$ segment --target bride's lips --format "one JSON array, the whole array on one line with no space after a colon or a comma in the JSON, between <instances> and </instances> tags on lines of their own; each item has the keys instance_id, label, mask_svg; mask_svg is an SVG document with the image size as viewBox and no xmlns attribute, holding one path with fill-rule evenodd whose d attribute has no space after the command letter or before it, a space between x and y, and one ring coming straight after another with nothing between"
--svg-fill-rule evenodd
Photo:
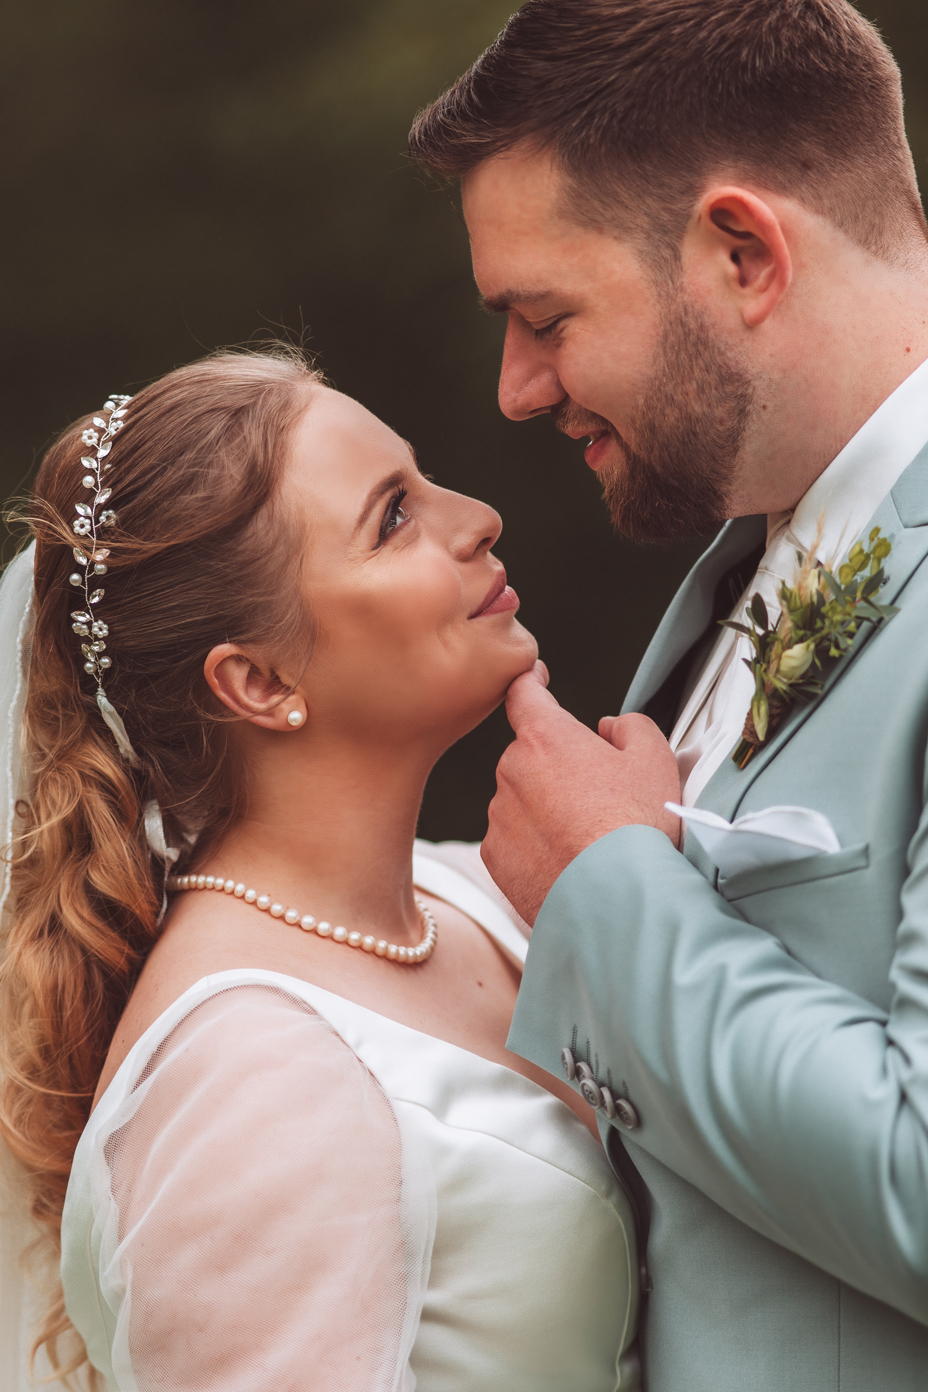
<instances>
[{"instance_id":1,"label":"bride's lips","mask_svg":"<svg viewBox=\"0 0 928 1392\"><path fill-rule=\"evenodd\" d=\"M468 617L471 619L487 615L514 612L519 608L520 602L516 593L507 583L505 570L501 569L494 580L483 601Z\"/></svg>"},{"instance_id":2,"label":"bride's lips","mask_svg":"<svg viewBox=\"0 0 928 1392\"><path fill-rule=\"evenodd\" d=\"M584 458L590 468L594 470L598 469L604 461L610 440L610 435L608 431L601 431L591 434L590 443L584 452Z\"/></svg>"}]
</instances>

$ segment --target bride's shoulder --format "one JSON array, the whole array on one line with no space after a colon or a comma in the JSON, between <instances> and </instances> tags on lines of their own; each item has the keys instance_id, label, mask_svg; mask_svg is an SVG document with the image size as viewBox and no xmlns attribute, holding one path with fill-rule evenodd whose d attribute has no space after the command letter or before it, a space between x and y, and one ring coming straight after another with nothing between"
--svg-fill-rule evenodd
<instances>
[{"instance_id":1,"label":"bride's shoulder","mask_svg":"<svg viewBox=\"0 0 928 1392\"><path fill-rule=\"evenodd\" d=\"M269 959L266 946L257 944L221 911L223 904L214 902L215 896L196 896L195 902L180 904L172 911L164 931L147 959L115 1030L94 1097L94 1107L109 1086L128 1054L154 1026L172 1016L189 992L203 982L234 970L265 976L278 964Z\"/></svg>"},{"instance_id":2,"label":"bride's shoulder","mask_svg":"<svg viewBox=\"0 0 928 1392\"><path fill-rule=\"evenodd\" d=\"M251 967L209 972L184 987L183 977L162 993L141 991L134 995L118 1027L95 1095L94 1108L116 1082L116 1104L157 1065L159 1069L179 1049L214 1067L219 1059L224 1067L241 1068L245 1051L250 1071L254 1072L256 1040L289 1028L306 1035L306 1020L311 1017L317 1025L320 1019L306 996L306 984L277 971Z\"/></svg>"}]
</instances>

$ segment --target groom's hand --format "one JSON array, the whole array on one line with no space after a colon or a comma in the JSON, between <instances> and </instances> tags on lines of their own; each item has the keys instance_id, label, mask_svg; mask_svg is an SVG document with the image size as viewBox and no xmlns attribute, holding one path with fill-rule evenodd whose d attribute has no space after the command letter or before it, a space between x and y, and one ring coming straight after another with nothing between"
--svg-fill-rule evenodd
<instances>
[{"instance_id":1,"label":"groom's hand","mask_svg":"<svg viewBox=\"0 0 928 1392\"><path fill-rule=\"evenodd\" d=\"M641 824L657 827L678 845L680 820L665 810L664 802L680 800L680 779L675 758L658 727L643 714L603 718L598 736L563 709L546 689L547 673L541 662L533 670L516 679L507 695L507 715L517 737L501 757L497 772L497 793L489 807L489 828L480 852L494 880L524 919L532 925L545 898L558 876L582 850L604 835L624 825Z\"/></svg>"}]
</instances>

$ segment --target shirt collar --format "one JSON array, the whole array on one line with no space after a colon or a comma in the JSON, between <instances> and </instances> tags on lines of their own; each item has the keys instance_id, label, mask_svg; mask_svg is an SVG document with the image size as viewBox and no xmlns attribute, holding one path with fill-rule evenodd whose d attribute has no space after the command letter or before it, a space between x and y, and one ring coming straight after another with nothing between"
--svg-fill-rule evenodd
<instances>
[{"instance_id":1,"label":"shirt collar","mask_svg":"<svg viewBox=\"0 0 928 1392\"><path fill-rule=\"evenodd\" d=\"M830 565L842 559L913 458L928 441L928 360L924 361L881 404L801 498L792 515L789 530L805 551L813 547L821 523L822 533L817 550L818 560ZM778 529L789 515L782 513L768 515L768 536Z\"/></svg>"}]
</instances>

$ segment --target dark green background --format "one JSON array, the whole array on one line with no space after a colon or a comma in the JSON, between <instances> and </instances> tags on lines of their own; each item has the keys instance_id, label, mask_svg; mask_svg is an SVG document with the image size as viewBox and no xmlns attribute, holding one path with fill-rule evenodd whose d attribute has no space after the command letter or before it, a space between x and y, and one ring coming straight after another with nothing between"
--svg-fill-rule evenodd
<instances>
[{"instance_id":1,"label":"dark green background","mask_svg":"<svg viewBox=\"0 0 928 1392\"><path fill-rule=\"evenodd\" d=\"M409 120L492 40L513 7L502 0L79 0L9 0L0 19L3 267L2 420L0 455L3 493L20 493L43 446L68 420L206 350L275 329L306 340L337 387L359 398L416 445L425 468L441 482L492 501L507 523L498 551L523 599L522 618L537 633L559 699L586 722L617 708L649 636L699 544L643 551L614 538L578 446L557 437L546 420L515 426L498 414L495 389L502 326L477 312L464 231L450 201L428 189L403 156ZM431 782L421 825L424 835L480 837L507 726L501 712L445 756ZM903 68L912 141L922 184L928 184L928 10L924 0L876 0L864 10L880 23Z\"/></svg>"}]
</instances>

